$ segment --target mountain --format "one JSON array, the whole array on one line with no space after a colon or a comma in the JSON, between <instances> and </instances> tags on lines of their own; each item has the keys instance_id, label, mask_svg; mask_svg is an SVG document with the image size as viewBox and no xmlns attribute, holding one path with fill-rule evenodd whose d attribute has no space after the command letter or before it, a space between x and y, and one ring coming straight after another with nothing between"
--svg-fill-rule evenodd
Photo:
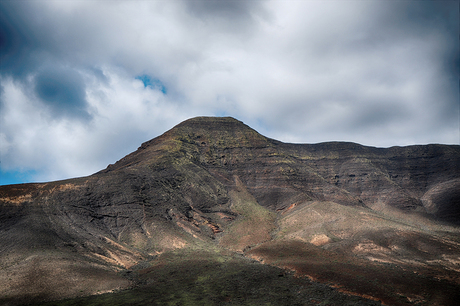
<instances>
[{"instance_id":1,"label":"mountain","mask_svg":"<svg viewBox=\"0 0 460 306\"><path fill-rule=\"evenodd\" d=\"M336 305L371 305L381 303L396 305L454 305L460 297L460 145L435 145L377 148L351 143L288 144L265 137L238 120L232 118L198 117L183 122L156 138L144 143L134 152L92 176L47 183L0 186L0 304L10 305L33 304L73 297L65 302L49 302L45 305L89 305L105 298L111 306L130 298L130 305L160 305L179 302L200 305L247 305L267 299L267 304L297 305L314 305L321 302ZM85 298L80 297L114 291L122 291Z\"/></svg>"}]
</instances>

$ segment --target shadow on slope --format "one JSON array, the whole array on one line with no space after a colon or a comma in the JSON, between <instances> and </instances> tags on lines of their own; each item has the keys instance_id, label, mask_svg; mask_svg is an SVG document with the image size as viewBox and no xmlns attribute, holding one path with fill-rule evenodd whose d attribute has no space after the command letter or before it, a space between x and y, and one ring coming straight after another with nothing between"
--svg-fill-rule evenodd
<instances>
[{"instance_id":1,"label":"shadow on slope","mask_svg":"<svg viewBox=\"0 0 460 306\"><path fill-rule=\"evenodd\" d=\"M282 240L269 242L256 247L246 253L249 256L262 262L295 271L300 276L307 276L314 280L333 286L344 292L370 298L376 298L388 305L457 305L460 298L460 285L451 282L446 280L442 280L432 277L422 269L407 268L391 264L373 262L359 258L351 254L342 254L327 250L317 246L297 240Z\"/></svg>"},{"instance_id":2,"label":"shadow on slope","mask_svg":"<svg viewBox=\"0 0 460 306\"><path fill-rule=\"evenodd\" d=\"M115 293L39 304L43 306L114 305L239 305L380 305L380 303L355 296L349 296L339 292L331 287L302 278L293 277L293 274L281 269L267 265L263 265L238 255L227 255L198 251L181 250L162 254L155 260L149 263L150 267L136 267L124 273L138 285L132 289Z\"/></svg>"}]
</instances>

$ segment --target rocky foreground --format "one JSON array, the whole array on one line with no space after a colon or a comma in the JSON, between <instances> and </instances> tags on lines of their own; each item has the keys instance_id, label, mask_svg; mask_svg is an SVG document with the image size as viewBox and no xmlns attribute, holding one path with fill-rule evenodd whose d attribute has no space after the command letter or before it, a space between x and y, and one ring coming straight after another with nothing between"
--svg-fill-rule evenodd
<instances>
[{"instance_id":1,"label":"rocky foreground","mask_svg":"<svg viewBox=\"0 0 460 306\"><path fill-rule=\"evenodd\" d=\"M180 303L187 305L250 305L255 304L280 305L378 305L456 305L460 297L460 147L453 145L434 145L382 148L367 147L352 143L288 144L264 137L241 122L232 118L197 117L186 121L143 145L136 151L92 176L49 183L0 186L0 304L9 305L35 304L46 302L50 305L156 305ZM63 298L74 299L50 303Z\"/></svg>"}]
</instances>

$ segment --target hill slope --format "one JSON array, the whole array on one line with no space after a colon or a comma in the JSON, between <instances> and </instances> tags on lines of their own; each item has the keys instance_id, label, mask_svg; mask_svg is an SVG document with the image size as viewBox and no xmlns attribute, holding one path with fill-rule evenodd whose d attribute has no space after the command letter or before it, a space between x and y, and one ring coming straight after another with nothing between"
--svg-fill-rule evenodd
<instances>
[{"instance_id":1,"label":"hill slope","mask_svg":"<svg viewBox=\"0 0 460 306\"><path fill-rule=\"evenodd\" d=\"M384 148L374 148L351 143L288 144L264 137L241 122L232 118L199 117L185 121L162 135L141 145L139 149L104 170L88 177L48 183L0 186L0 295L5 303L14 304L93 294L131 286L140 279L126 276L125 272L142 267L154 267L171 252L223 252L231 257L238 254L292 270L358 295L375 298L390 304L421 303L444 305L456 300L460 281L460 241L458 237L460 218L460 146L434 145Z\"/></svg>"}]
</instances>

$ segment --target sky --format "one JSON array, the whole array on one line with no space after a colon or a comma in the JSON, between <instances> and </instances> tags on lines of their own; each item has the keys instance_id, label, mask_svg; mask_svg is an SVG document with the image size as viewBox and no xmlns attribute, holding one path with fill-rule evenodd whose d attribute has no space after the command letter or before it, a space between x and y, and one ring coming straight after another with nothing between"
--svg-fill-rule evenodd
<instances>
[{"instance_id":1,"label":"sky","mask_svg":"<svg viewBox=\"0 0 460 306\"><path fill-rule=\"evenodd\" d=\"M102 169L138 148L141 143L160 135L185 119L197 116L231 116L244 122L264 135L284 142L313 143L332 141L349 141L371 146L384 147L434 143L460 144L459 111L459 1L374 1L370 0L270 1L151 0L147 1L24 1L0 0L0 185L27 182L42 182L89 175Z\"/></svg>"}]
</instances>

